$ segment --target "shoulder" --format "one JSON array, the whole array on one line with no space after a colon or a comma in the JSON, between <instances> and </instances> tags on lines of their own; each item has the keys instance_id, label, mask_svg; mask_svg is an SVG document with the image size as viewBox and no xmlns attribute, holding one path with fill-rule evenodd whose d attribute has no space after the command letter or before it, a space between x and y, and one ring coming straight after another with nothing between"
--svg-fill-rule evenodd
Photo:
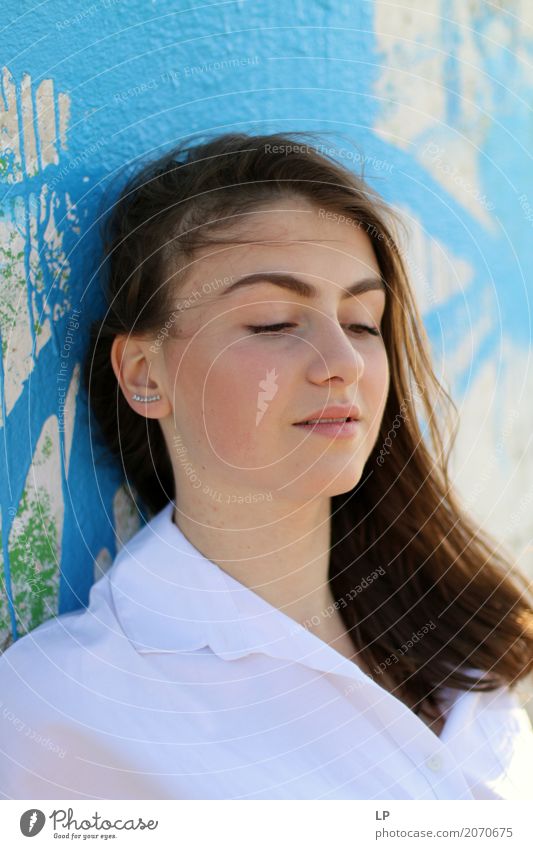
<instances>
[{"instance_id":1,"label":"shoulder","mask_svg":"<svg viewBox=\"0 0 533 849\"><path fill-rule=\"evenodd\" d=\"M0 657L0 680L7 675L16 678L18 673L23 674L25 680L44 678L52 674L54 669L61 671L68 662L79 663L80 657L109 644L118 634L115 615L112 608L108 577L106 574L91 588L88 607L78 610L52 617L31 631L17 639Z\"/></svg>"},{"instance_id":2,"label":"shoulder","mask_svg":"<svg viewBox=\"0 0 533 849\"><path fill-rule=\"evenodd\" d=\"M508 733L516 735L524 734L533 740L533 731L529 717L520 697L514 686L503 686L496 689L484 691L480 690L452 691L447 688L443 691L447 700L448 728L453 726L454 730L468 728L482 728L487 733L493 731L500 736L504 726Z\"/></svg>"},{"instance_id":3,"label":"shoulder","mask_svg":"<svg viewBox=\"0 0 533 849\"><path fill-rule=\"evenodd\" d=\"M487 735L492 739L502 738L502 726L507 733L508 737L520 738L522 742L530 747L531 754L533 755L533 729L527 712L518 693L514 687L506 687L490 692L483 692L478 694L477 716L478 720L482 725Z\"/></svg>"},{"instance_id":4,"label":"shoulder","mask_svg":"<svg viewBox=\"0 0 533 849\"><path fill-rule=\"evenodd\" d=\"M73 692L80 693L80 685L86 684L90 687L95 674L102 682L107 678L106 669L113 680L113 669L128 669L137 656L118 619L113 599L112 580L118 558L112 568L91 587L88 607L55 616L15 641L0 657L0 698L9 692L11 699L20 698L39 705L41 710L45 710L47 700L54 704L58 701L58 689L65 696L72 696Z\"/></svg>"},{"instance_id":5,"label":"shoulder","mask_svg":"<svg viewBox=\"0 0 533 849\"><path fill-rule=\"evenodd\" d=\"M533 760L533 731L529 717L513 687L503 687L490 691L464 691L458 695L451 710L441 738L450 748L465 772L469 775L475 798L491 798L518 799L531 798L533 793L533 778L530 765Z\"/></svg>"},{"instance_id":6,"label":"shoulder","mask_svg":"<svg viewBox=\"0 0 533 849\"><path fill-rule=\"evenodd\" d=\"M113 683L117 678L116 669L128 666L129 653L135 654L119 628L110 601L109 590L105 576L92 587L88 608L54 617L14 642L0 657L0 793L5 798L70 798L81 766L80 759L90 759L94 750L94 726L98 724L97 716L106 714L105 697L113 694ZM59 776L67 782L61 785Z\"/></svg>"}]
</instances>

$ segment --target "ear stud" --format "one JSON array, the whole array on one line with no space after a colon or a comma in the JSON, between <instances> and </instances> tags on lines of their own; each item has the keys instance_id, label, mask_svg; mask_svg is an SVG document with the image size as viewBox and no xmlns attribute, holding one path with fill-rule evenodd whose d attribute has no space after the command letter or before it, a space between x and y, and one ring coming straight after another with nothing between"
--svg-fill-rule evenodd
<instances>
[{"instance_id":1,"label":"ear stud","mask_svg":"<svg viewBox=\"0 0 533 849\"><path fill-rule=\"evenodd\" d=\"M137 394L133 394L132 397L133 400L147 403L155 401L160 400L161 396L157 394L149 396L142 396Z\"/></svg>"}]
</instances>

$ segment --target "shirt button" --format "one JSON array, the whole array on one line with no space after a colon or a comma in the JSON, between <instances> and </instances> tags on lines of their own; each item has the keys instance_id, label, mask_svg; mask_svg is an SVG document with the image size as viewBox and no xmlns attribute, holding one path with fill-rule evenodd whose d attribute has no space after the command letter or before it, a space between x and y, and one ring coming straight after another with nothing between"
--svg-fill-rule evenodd
<instances>
[{"instance_id":1,"label":"shirt button","mask_svg":"<svg viewBox=\"0 0 533 849\"><path fill-rule=\"evenodd\" d=\"M431 771L436 772L441 771L443 764L443 757L437 754L430 757L426 760L426 765Z\"/></svg>"}]
</instances>

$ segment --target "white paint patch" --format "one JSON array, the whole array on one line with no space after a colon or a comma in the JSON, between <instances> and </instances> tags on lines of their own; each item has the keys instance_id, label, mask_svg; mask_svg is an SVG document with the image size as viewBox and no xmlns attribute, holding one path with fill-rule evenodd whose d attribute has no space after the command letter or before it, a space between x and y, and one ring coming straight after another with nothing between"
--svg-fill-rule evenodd
<instances>
[{"instance_id":1,"label":"white paint patch","mask_svg":"<svg viewBox=\"0 0 533 849\"><path fill-rule=\"evenodd\" d=\"M22 125L21 130L25 161L25 170L26 176L31 177L35 175L39 170L39 164L37 156L37 148L34 127L34 117L33 106L31 96L31 76L28 74L24 74L21 83L21 103Z\"/></svg>"},{"instance_id":2,"label":"white paint patch","mask_svg":"<svg viewBox=\"0 0 533 849\"><path fill-rule=\"evenodd\" d=\"M121 485L116 492L113 501L113 506L114 520L116 535L116 547L117 553L123 546L140 528L140 519L134 502L125 485Z\"/></svg>"},{"instance_id":3,"label":"white paint patch","mask_svg":"<svg viewBox=\"0 0 533 849\"><path fill-rule=\"evenodd\" d=\"M61 148L67 149L67 131L70 118L71 105L69 95L59 91L57 98L58 109L57 122L53 79L46 79L41 81L35 91L35 110L32 98L32 80L29 74L23 74L20 86L20 105L17 101L16 81L6 66L1 70L3 87L7 108L0 98L0 158L3 162L4 179L10 184L22 181L25 175L32 177L50 165L58 165ZM60 136L56 137L56 123L58 123ZM21 126L19 122L19 105L22 118ZM24 152L24 164L22 158Z\"/></svg>"},{"instance_id":4,"label":"white paint patch","mask_svg":"<svg viewBox=\"0 0 533 849\"><path fill-rule=\"evenodd\" d=\"M443 78L443 56L434 50L434 45L442 44L442 38L440 14L441 8L440 0L413 0L408 6L377 0L374 4L374 32L377 50L381 60L381 73L375 84L375 92L382 100L378 122L375 126L376 132L395 146L408 151L413 140L444 119L446 106Z\"/></svg>"},{"instance_id":5,"label":"white paint patch","mask_svg":"<svg viewBox=\"0 0 533 849\"><path fill-rule=\"evenodd\" d=\"M402 6L381 0L375 0L375 37L382 62L380 75L375 85L375 92L382 100L374 130L392 145L410 153L457 202L488 229L496 230L496 223L492 213L494 200L485 196L480 180L479 163L485 138L495 112L494 85L484 66L486 58L478 47L484 37L474 38L479 10L474 4L453 0L444 8L440 0L418 0ZM447 91L446 66L451 54L456 59L459 92ZM497 22L506 30L513 28L510 19L503 12ZM428 144L438 151L438 155L428 155ZM453 47L449 42L450 27L454 36ZM499 46L500 52L505 49L505 43Z\"/></svg>"},{"instance_id":6,"label":"white paint patch","mask_svg":"<svg viewBox=\"0 0 533 849\"><path fill-rule=\"evenodd\" d=\"M70 97L61 91L58 95L59 113L59 126L61 146L66 150L68 145L67 138L67 134L68 126L70 122L71 104Z\"/></svg>"},{"instance_id":7,"label":"white paint patch","mask_svg":"<svg viewBox=\"0 0 533 849\"><path fill-rule=\"evenodd\" d=\"M36 91L36 101L38 105L37 120L41 151L41 164L43 168L51 164L56 165L60 162L57 147L55 120L54 85L52 79L45 79L39 85Z\"/></svg>"},{"instance_id":8,"label":"white paint patch","mask_svg":"<svg viewBox=\"0 0 533 849\"><path fill-rule=\"evenodd\" d=\"M94 562L93 578L93 582L97 581L108 571L112 564L113 560L109 551L105 546L99 552Z\"/></svg>"},{"instance_id":9,"label":"white paint patch","mask_svg":"<svg viewBox=\"0 0 533 849\"><path fill-rule=\"evenodd\" d=\"M22 173L20 149L20 138L18 122L15 81L8 69L4 67L1 72L2 76L2 85L7 105L6 109L2 98L0 101L0 157L2 161L2 178L8 183L14 183L22 180Z\"/></svg>"},{"instance_id":10,"label":"white paint patch","mask_svg":"<svg viewBox=\"0 0 533 849\"><path fill-rule=\"evenodd\" d=\"M506 339L495 358L474 369L476 355L486 338L499 335L498 307L493 287L488 285L476 303L476 308L468 314L466 297L464 308L465 337L461 344L451 343L446 324L442 324L442 338L431 340L435 371L456 402L460 419L456 447L451 459L452 474L469 510L505 544L533 579L533 466L528 459L531 455L531 399L533 395L533 352L514 346L512 340ZM408 233L397 232L400 247L421 312L425 314L446 304L450 298L466 292L474 277L474 268L425 231L420 220L406 206L399 210ZM470 381L464 398L458 403L454 388L470 369L477 374Z\"/></svg>"},{"instance_id":11,"label":"white paint patch","mask_svg":"<svg viewBox=\"0 0 533 849\"><path fill-rule=\"evenodd\" d=\"M462 258L453 254L445 244L432 236L425 228L420 218L409 207L396 207L396 211L400 213L406 229L405 233L400 229L397 234L400 251L406 265L420 311L424 314L446 303L449 298L466 291L474 278L474 270L471 264Z\"/></svg>"},{"instance_id":12,"label":"white paint patch","mask_svg":"<svg viewBox=\"0 0 533 849\"><path fill-rule=\"evenodd\" d=\"M454 343L453 347L448 343L445 336L442 340L442 353L438 365L438 369L450 386L456 385L463 376L474 370L477 353L489 335L493 337L497 334L497 307L491 290L487 287L476 304L476 309L467 313L465 304L464 327L464 332L462 341ZM445 326L442 331L446 332Z\"/></svg>"},{"instance_id":13,"label":"white paint patch","mask_svg":"<svg viewBox=\"0 0 533 849\"><path fill-rule=\"evenodd\" d=\"M21 90L22 135L25 158L25 170L27 176L33 176L48 165L58 163L58 141L65 150L67 146L67 129L70 116L70 97L64 93L59 92L57 100L59 113L58 118L60 138L56 139L56 120L53 81L49 79L44 80L40 83L35 92L36 112L32 100L32 80L30 75L26 73L22 77ZM36 129L39 135L40 157L37 144Z\"/></svg>"},{"instance_id":14,"label":"white paint patch","mask_svg":"<svg viewBox=\"0 0 533 849\"><path fill-rule=\"evenodd\" d=\"M460 426L450 465L453 480L469 511L511 551L520 566L533 578L533 466L529 460L532 451L531 418L531 398L533 394L533 359L531 351L517 347L510 340L503 342L501 359L486 362L472 382L459 408Z\"/></svg>"},{"instance_id":15,"label":"white paint patch","mask_svg":"<svg viewBox=\"0 0 533 849\"><path fill-rule=\"evenodd\" d=\"M74 429L76 406L76 399L79 391L80 375L80 366L78 362L75 366L67 394L66 395L65 406L63 420L65 447L65 472L67 478L68 476Z\"/></svg>"},{"instance_id":16,"label":"white paint patch","mask_svg":"<svg viewBox=\"0 0 533 849\"><path fill-rule=\"evenodd\" d=\"M116 491L113 501L113 518L116 537L115 541L117 553L135 534L140 528L140 519L135 505L125 485L121 485ZM104 547L100 551L95 561L94 568L94 581L98 580L111 567L113 560L108 549Z\"/></svg>"}]
</instances>

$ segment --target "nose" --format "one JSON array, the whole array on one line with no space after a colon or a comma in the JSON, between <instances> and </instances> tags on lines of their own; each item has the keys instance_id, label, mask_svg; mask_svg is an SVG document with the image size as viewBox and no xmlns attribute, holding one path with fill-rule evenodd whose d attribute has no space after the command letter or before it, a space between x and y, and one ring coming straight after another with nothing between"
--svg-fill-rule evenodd
<instances>
[{"instance_id":1,"label":"nose","mask_svg":"<svg viewBox=\"0 0 533 849\"><path fill-rule=\"evenodd\" d=\"M363 376L365 364L363 356L357 346L357 339L349 335L348 331L335 320L327 321L313 341L309 340L310 348L312 355L308 370L308 376L311 381L321 385L324 381L333 380L348 384L357 383Z\"/></svg>"}]
</instances>

